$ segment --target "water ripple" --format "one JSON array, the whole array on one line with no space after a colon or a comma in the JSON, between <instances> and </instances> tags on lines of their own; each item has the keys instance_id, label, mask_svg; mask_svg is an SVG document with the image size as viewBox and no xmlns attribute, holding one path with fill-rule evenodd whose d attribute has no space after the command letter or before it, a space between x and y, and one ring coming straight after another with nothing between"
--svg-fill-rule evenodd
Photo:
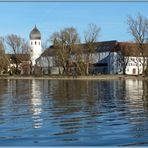
<instances>
[{"instance_id":1,"label":"water ripple","mask_svg":"<svg viewBox=\"0 0 148 148\"><path fill-rule=\"evenodd\" d=\"M0 88L0 145L3 146L73 146L147 146L148 132L148 127L147 129L148 121L148 82L146 81L131 80L121 81L116 80L106 81L78 81L70 80L72 81L44 80L11 80L7 81L0 80L0 84L5 87Z\"/></svg>"}]
</instances>

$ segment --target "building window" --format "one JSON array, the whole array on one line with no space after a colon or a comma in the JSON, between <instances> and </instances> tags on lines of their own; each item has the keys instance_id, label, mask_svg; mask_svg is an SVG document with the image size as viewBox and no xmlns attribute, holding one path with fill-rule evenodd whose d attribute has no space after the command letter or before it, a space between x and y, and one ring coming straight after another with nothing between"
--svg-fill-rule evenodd
<instances>
[{"instance_id":1,"label":"building window","mask_svg":"<svg viewBox=\"0 0 148 148\"><path fill-rule=\"evenodd\" d=\"M40 46L40 41L39 44Z\"/></svg>"},{"instance_id":2,"label":"building window","mask_svg":"<svg viewBox=\"0 0 148 148\"><path fill-rule=\"evenodd\" d=\"M31 46L33 44L31 40Z\"/></svg>"},{"instance_id":3,"label":"building window","mask_svg":"<svg viewBox=\"0 0 148 148\"><path fill-rule=\"evenodd\" d=\"M35 44L36 46L36 42L35 40Z\"/></svg>"}]
</instances>

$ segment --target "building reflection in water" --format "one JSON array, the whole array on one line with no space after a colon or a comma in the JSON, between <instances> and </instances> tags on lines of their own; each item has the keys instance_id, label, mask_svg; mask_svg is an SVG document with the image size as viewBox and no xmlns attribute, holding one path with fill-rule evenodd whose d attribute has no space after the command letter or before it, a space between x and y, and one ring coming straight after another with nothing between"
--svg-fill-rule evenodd
<instances>
[{"instance_id":1,"label":"building reflection in water","mask_svg":"<svg viewBox=\"0 0 148 148\"><path fill-rule=\"evenodd\" d=\"M7 89L1 88L0 91L0 95L3 99L0 100L0 107L6 106L9 110L8 111L8 115L14 113L19 116L15 116L16 118L20 117L21 121L24 115L27 115L27 120L29 117L29 123L32 129L32 122L33 124L33 129L42 128L46 129L45 135L54 136L54 138L59 136L61 140L78 141L82 139L80 135L83 137L89 137L93 142L94 138L92 135L98 134L95 136L98 143L97 138L104 134L105 130L107 136L111 134L111 130L116 134L126 135L127 138L134 138L147 136L148 128L147 130L148 117L147 119L148 107L148 81L136 80L113 80L107 81L103 80L99 81L78 81L36 80L11 80L7 82L2 80L0 85L8 88L8 94L9 95L2 95ZM110 130L106 131L107 127Z\"/></svg>"},{"instance_id":2,"label":"building reflection in water","mask_svg":"<svg viewBox=\"0 0 148 148\"><path fill-rule=\"evenodd\" d=\"M147 113L148 111L148 80L144 81L143 82L143 94L142 99L144 104L144 108L147 109Z\"/></svg>"},{"instance_id":3,"label":"building reflection in water","mask_svg":"<svg viewBox=\"0 0 148 148\"><path fill-rule=\"evenodd\" d=\"M127 97L128 95L130 100L135 99L133 100L138 99L140 99L142 97L143 91L143 81L141 80L134 80L130 79L125 81L126 83L126 85L125 86Z\"/></svg>"},{"instance_id":4,"label":"building reflection in water","mask_svg":"<svg viewBox=\"0 0 148 148\"><path fill-rule=\"evenodd\" d=\"M30 95L31 99L30 97L31 101L31 103L32 109L31 107L32 114L32 118L34 123L33 127L36 128L41 128L42 126L42 122L43 120L41 116L42 110L42 94L40 88L40 81L34 80L32 80L30 86L31 84L31 97Z\"/></svg>"}]
</instances>

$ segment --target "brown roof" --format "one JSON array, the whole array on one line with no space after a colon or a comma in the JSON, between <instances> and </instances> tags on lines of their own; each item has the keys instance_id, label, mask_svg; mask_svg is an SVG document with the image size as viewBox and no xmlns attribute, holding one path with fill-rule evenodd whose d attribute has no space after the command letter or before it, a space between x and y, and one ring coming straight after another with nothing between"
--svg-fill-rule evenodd
<instances>
[{"instance_id":1,"label":"brown roof","mask_svg":"<svg viewBox=\"0 0 148 148\"><path fill-rule=\"evenodd\" d=\"M136 43L128 42L118 42L118 45L121 52L126 56L136 56L134 57L139 56L141 56L141 53L139 49L138 50L138 45ZM148 56L148 44L144 44L144 55L147 56Z\"/></svg>"},{"instance_id":2,"label":"brown roof","mask_svg":"<svg viewBox=\"0 0 148 148\"><path fill-rule=\"evenodd\" d=\"M6 54L7 57L13 61L10 62L14 63L15 59L17 59L17 62L20 63L23 61L29 61L30 59L30 55L28 54L15 54L17 55L13 54Z\"/></svg>"}]
</instances>

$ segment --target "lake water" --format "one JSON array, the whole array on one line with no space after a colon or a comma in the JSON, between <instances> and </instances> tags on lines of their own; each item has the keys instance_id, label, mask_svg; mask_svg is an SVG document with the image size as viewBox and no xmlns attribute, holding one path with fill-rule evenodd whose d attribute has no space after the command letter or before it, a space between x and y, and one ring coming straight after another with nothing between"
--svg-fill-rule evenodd
<instances>
[{"instance_id":1,"label":"lake water","mask_svg":"<svg viewBox=\"0 0 148 148\"><path fill-rule=\"evenodd\" d=\"M0 146L148 146L148 81L132 80L129 79L124 81L120 80L101 81L59 80L0 80Z\"/></svg>"}]
</instances>

